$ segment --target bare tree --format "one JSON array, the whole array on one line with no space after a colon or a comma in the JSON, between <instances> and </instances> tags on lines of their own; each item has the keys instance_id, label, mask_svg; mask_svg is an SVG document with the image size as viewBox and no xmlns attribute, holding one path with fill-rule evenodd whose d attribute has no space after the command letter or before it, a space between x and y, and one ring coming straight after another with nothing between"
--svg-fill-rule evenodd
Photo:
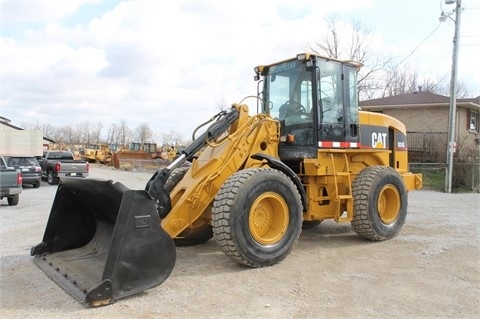
<instances>
[{"instance_id":1,"label":"bare tree","mask_svg":"<svg viewBox=\"0 0 480 319\"><path fill-rule=\"evenodd\" d=\"M423 91L446 96L450 96L450 85L446 77L434 78L423 76L423 77L418 73L417 69L407 66L402 67L396 66L385 72L385 84L380 97L385 97L408 93L412 93L418 91ZM469 97L470 95L466 87L463 83L457 83L457 97Z\"/></svg>"},{"instance_id":2,"label":"bare tree","mask_svg":"<svg viewBox=\"0 0 480 319\"><path fill-rule=\"evenodd\" d=\"M135 130L135 135L138 142L143 146L143 144L152 140L153 134L152 130L147 122L144 122L139 125Z\"/></svg>"},{"instance_id":3,"label":"bare tree","mask_svg":"<svg viewBox=\"0 0 480 319\"><path fill-rule=\"evenodd\" d=\"M358 92L361 100L370 99L378 96L383 97L414 92L420 90L446 96L450 96L449 87L445 78L435 79L419 74L416 68L404 65L394 64L394 57L375 50L369 43L372 38L373 29L357 20L346 23L340 20L335 16L326 17L328 28L322 39L309 48L316 53L338 59L356 61L363 64L358 76ZM465 85L459 83L457 89L457 97L468 97L469 93Z\"/></svg>"},{"instance_id":4,"label":"bare tree","mask_svg":"<svg viewBox=\"0 0 480 319\"><path fill-rule=\"evenodd\" d=\"M53 138L54 133L56 129L52 125L48 124L43 124L41 128L43 131L43 136L49 138Z\"/></svg>"},{"instance_id":5,"label":"bare tree","mask_svg":"<svg viewBox=\"0 0 480 319\"><path fill-rule=\"evenodd\" d=\"M53 133L53 134L52 138L54 139L56 143L65 143L65 138L64 129L62 126L61 128L57 128Z\"/></svg>"},{"instance_id":6,"label":"bare tree","mask_svg":"<svg viewBox=\"0 0 480 319\"><path fill-rule=\"evenodd\" d=\"M116 141L117 135L117 128L116 124L112 124L109 128L107 132L107 136L106 141L108 144L117 144L117 139Z\"/></svg>"},{"instance_id":7,"label":"bare tree","mask_svg":"<svg viewBox=\"0 0 480 319\"><path fill-rule=\"evenodd\" d=\"M103 123L100 122L93 124L88 121L79 122L74 125L69 124L61 127L56 127L49 124L31 123L21 123L22 127L26 129L42 129L44 137L50 138L59 144L65 145L84 144L88 144L96 142L105 142L111 144L116 144L120 147L127 147L132 141L132 137L136 137L134 141L143 144L147 142L153 142L160 140L163 145L173 146L177 147L181 145L188 145L191 141L185 138L178 132L174 130L167 132L154 133L147 122L143 123L136 127L133 133L124 120L122 120L117 124L112 124L107 131L105 137L102 133ZM225 106L224 100L218 102L219 108L223 109Z\"/></svg>"},{"instance_id":8,"label":"bare tree","mask_svg":"<svg viewBox=\"0 0 480 319\"><path fill-rule=\"evenodd\" d=\"M62 137L62 141L67 144L72 144L76 143L75 136L75 130L69 125L64 125L60 130Z\"/></svg>"},{"instance_id":9,"label":"bare tree","mask_svg":"<svg viewBox=\"0 0 480 319\"><path fill-rule=\"evenodd\" d=\"M88 144L92 142L92 138L90 130L90 124L87 120L79 123L78 122L75 126L76 130L78 133L78 137L79 141L77 142L84 144Z\"/></svg>"},{"instance_id":10,"label":"bare tree","mask_svg":"<svg viewBox=\"0 0 480 319\"><path fill-rule=\"evenodd\" d=\"M223 98L219 100L218 100L216 104L218 109L221 111L229 110L228 109L227 104L224 98Z\"/></svg>"},{"instance_id":11,"label":"bare tree","mask_svg":"<svg viewBox=\"0 0 480 319\"><path fill-rule=\"evenodd\" d=\"M398 66L385 71L385 75L384 88L383 86L381 97L392 96L401 94L410 93L416 91L416 88L419 83L417 83L418 75L415 70L411 71L406 68L401 68Z\"/></svg>"},{"instance_id":12,"label":"bare tree","mask_svg":"<svg viewBox=\"0 0 480 319\"><path fill-rule=\"evenodd\" d=\"M22 128L26 130L42 130L42 126L38 121L35 123L22 122L18 125Z\"/></svg>"},{"instance_id":13,"label":"bare tree","mask_svg":"<svg viewBox=\"0 0 480 319\"><path fill-rule=\"evenodd\" d=\"M101 142L101 132L103 127L103 123L102 122L98 122L94 125L92 125L92 137L94 141L92 141L98 143Z\"/></svg>"},{"instance_id":14,"label":"bare tree","mask_svg":"<svg viewBox=\"0 0 480 319\"><path fill-rule=\"evenodd\" d=\"M372 28L363 24L362 22L355 20L348 25L341 23L336 16L331 16L326 19L328 26L328 31L321 40L316 42L310 49L316 53L338 59L351 60L364 64L359 73L358 82L358 91L360 96L371 98L378 90L383 88L383 84L379 79L378 75L382 74L393 61L393 57L384 54L375 50L368 44L372 37Z\"/></svg>"},{"instance_id":15,"label":"bare tree","mask_svg":"<svg viewBox=\"0 0 480 319\"><path fill-rule=\"evenodd\" d=\"M457 85L457 98L467 98L472 97L472 93L470 92L464 82L458 82ZM439 94L447 96L451 95L450 94L450 83L446 84L445 85L445 81L442 81L442 82L437 89L436 93Z\"/></svg>"},{"instance_id":16,"label":"bare tree","mask_svg":"<svg viewBox=\"0 0 480 319\"><path fill-rule=\"evenodd\" d=\"M130 141L131 131L124 120L121 120L119 125L116 139L115 139L117 143L118 144L122 146L127 146L127 145Z\"/></svg>"},{"instance_id":17,"label":"bare tree","mask_svg":"<svg viewBox=\"0 0 480 319\"><path fill-rule=\"evenodd\" d=\"M161 141L162 145L164 146L168 145L169 146L174 146L182 144L186 143L185 142L183 136L178 132L174 130L170 130L169 132L163 133L162 132Z\"/></svg>"}]
</instances>

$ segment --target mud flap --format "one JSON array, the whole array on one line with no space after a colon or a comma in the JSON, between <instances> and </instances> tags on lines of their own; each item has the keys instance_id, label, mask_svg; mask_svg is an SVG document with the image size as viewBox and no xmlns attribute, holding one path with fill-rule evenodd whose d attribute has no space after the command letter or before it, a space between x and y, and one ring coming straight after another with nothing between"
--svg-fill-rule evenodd
<instances>
[{"instance_id":1,"label":"mud flap","mask_svg":"<svg viewBox=\"0 0 480 319\"><path fill-rule=\"evenodd\" d=\"M176 254L174 241L161 227L154 200L143 190L130 190L122 184L90 179L75 179L62 179L58 187L42 242L31 249L35 264L64 289L85 305L94 307L109 304L120 298L138 293L162 283L170 274L175 264Z\"/></svg>"}]
</instances>

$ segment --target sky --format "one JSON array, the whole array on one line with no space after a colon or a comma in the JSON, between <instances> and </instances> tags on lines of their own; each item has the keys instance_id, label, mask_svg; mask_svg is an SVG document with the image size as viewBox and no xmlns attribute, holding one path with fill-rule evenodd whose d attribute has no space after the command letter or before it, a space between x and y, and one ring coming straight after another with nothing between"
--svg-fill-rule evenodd
<instances>
[{"instance_id":1,"label":"sky","mask_svg":"<svg viewBox=\"0 0 480 319\"><path fill-rule=\"evenodd\" d=\"M321 40L327 31L325 18L334 15L341 21L358 21L371 28L371 46L393 56L426 77L450 79L455 22L451 19L439 24L440 12L450 13L456 5L446 5L443 0L337 0L333 1L303 0L225 1L221 0L199 1L165 1L143 0L130 1L60 0L0 0L0 115L9 119L14 126L27 123L52 125L56 127L75 126L85 122L102 123L104 136L110 126L123 121L132 129L144 123L148 124L158 139L163 133L175 131L188 139L196 127L217 113L221 106L237 103L247 96L255 95L257 90L253 69L256 65L267 64L293 57ZM480 55L480 0L462 0L458 66L457 76L474 98L480 94L480 75L478 63ZM251 98L247 102L253 114L256 110L256 102Z\"/></svg>"}]
</instances>

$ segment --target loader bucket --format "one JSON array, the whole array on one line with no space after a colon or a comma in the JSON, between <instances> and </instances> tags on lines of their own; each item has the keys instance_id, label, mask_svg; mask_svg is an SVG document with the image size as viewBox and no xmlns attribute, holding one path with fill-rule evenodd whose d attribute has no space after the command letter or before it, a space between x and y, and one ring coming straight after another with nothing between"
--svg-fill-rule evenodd
<instances>
[{"instance_id":1,"label":"loader bucket","mask_svg":"<svg viewBox=\"0 0 480 319\"><path fill-rule=\"evenodd\" d=\"M81 179L74 178L61 180L52 207L42 242L31 249L35 264L64 289L82 303L92 307L110 304L120 298L138 293L162 283L172 271L176 257L175 244L171 237L161 228L154 201L145 190L130 190L122 184L90 179Z\"/></svg>"}]
</instances>

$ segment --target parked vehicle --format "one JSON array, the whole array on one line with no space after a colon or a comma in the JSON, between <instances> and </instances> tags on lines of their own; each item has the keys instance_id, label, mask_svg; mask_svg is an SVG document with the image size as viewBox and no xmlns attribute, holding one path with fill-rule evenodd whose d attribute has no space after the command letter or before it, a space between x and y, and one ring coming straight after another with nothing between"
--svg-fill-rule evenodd
<instances>
[{"instance_id":1,"label":"parked vehicle","mask_svg":"<svg viewBox=\"0 0 480 319\"><path fill-rule=\"evenodd\" d=\"M59 184L58 183L61 177L87 177L89 173L89 162L82 160L75 160L72 152L68 151L55 151L51 150L49 151L44 151L43 156L38 159L42 172L42 176L47 178L47 182L51 185Z\"/></svg>"},{"instance_id":2,"label":"parked vehicle","mask_svg":"<svg viewBox=\"0 0 480 319\"><path fill-rule=\"evenodd\" d=\"M12 167L19 169L22 175L23 185L31 185L35 188L40 187L41 183L41 169L40 165L35 157L5 157L7 164L7 166Z\"/></svg>"},{"instance_id":3,"label":"parked vehicle","mask_svg":"<svg viewBox=\"0 0 480 319\"><path fill-rule=\"evenodd\" d=\"M18 204L19 200L19 195L22 191L22 176L19 170L7 166L5 159L0 155L0 199L7 198L8 205L14 206Z\"/></svg>"}]
</instances>

